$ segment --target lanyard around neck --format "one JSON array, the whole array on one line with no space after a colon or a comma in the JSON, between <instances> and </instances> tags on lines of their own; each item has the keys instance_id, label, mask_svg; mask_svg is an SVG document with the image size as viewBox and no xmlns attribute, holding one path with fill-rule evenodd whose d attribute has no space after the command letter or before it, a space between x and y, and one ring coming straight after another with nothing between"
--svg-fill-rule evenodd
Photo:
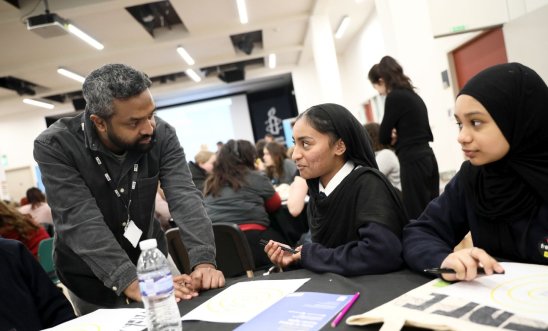
<instances>
[{"instance_id":1,"label":"lanyard around neck","mask_svg":"<svg viewBox=\"0 0 548 331\"><path fill-rule=\"evenodd\" d=\"M120 200L126 209L129 222L130 214L130 208L132 200L132 194L136 187L136 182L138 174L138 165L136 162L133 166L133 170L131 178L131 184L130 189L128 193L128 200L126 201L114 183L109 173L99 155L95 153L95 159L98 165L102 171L107 182L115 194Z\"/></svg>"}]
</instances>

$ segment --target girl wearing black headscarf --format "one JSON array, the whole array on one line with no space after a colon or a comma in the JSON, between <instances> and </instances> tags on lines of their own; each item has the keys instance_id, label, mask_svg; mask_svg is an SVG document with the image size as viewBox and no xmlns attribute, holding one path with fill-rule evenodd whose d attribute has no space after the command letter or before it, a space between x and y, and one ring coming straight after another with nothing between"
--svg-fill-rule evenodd
<instances>
[{"instance_id":1,"label":"girl wearing black headscarf","mask_svg":"<svg viewBox=\"0 0 548 331\"><path fill-rule=\"evenodd\" d=\"M293 128L295 147L292 157L297 164L301 176L307 180L310 198L307 213L313 243L307 243L298 248L298 253L292 254L282 251L278 243L272 241L264 248L273 263L281 267L299 264L303 267L316 272L332 272L347 276L382 273L393 271L401 268L403 261L401 257L401 230L408 220L398 194L383 174L378 171L374 153L371 147L365 129L347 109L337 104L322 104L310 108L298 117Z\"/></svg>"},{"instance_id":2,"label":"girl wearing black headscarf","mask_svg":"<svg viewBox=\"0 0 548 331\"><path fill-rule=\"evenodd\" d=\"M504 270L493 257L527 263L548 264L548 131L545 126L548 121L548 88L543 80L531 69L516 62L494 66L479 73L465 85L456 100L455 115L460 131L458 139L467 158L460 170L446 187L442 195L430 203L421 217L407 226L404 231L404 257L409 266L417 270L439 266L455 269L456 275L442 274L446 280L470 280L475 278L478 265L482 264L487 274ZM454 252L453 248L465 235L470 230L475 247Z\"/></svg>"}]
</instances>

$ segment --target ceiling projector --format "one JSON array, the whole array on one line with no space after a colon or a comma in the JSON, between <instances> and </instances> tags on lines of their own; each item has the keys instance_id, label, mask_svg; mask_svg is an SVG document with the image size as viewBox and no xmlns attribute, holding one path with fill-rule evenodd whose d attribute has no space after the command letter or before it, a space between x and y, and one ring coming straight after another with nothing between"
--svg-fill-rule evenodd
<instances>
[{"instance_id":1,"label":"ceiling projector","mask_svg":"<svg viewBox=\"0 0 548 331\"><path fill-rule=\"evenodd\" d=\"M66 26L69 22L54 13L46 13L40 15L29 17L27 19L27 29L34 32L44 38L49 38L64 35L68 33Z\"/></svg>"}]
</instances>

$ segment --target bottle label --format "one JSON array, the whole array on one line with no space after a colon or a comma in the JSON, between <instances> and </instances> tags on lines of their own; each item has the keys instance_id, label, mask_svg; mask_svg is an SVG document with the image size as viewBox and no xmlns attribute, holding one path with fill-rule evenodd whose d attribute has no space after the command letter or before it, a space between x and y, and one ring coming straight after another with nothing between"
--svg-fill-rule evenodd
<instances>
[{"instance_id":1,"label":"bottle label","mask_svg":"<svg viewBox=\"0 0 548 331\"><path fill-rule=\"evenodd\" d=\"M169 294L173 291L173 282L170 272L166 275L157 275L145 277L139 277L139 283L141 295L149 297L152 296L160 296L164 295Z\"/></svg>"}]
</instances>

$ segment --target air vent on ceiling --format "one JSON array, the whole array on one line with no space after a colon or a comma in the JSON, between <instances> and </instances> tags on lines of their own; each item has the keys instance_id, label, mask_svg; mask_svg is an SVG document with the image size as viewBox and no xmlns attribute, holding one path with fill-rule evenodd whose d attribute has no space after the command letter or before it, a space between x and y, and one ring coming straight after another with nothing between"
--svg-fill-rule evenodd
<instances>
[{"instance_id":1,"label":"air vent on ceiling","mask_svg":"<svg viewBox=\"0 0 548 331\"><path fill-rule=\"evenodd\" d=\"M170 1L159 1L128 7L125 9L131 14L134 19L138 21L149 34L153 37L155 37L155 32L164 29L170 30L176 26L180 26L187 32L186 28L178 15L171 5Z\"/></svg>"},{"instance_id":2,"label":"air vent on ceiling","mask_svg":"<svg viewBox=\"0 0 548 331\"><path fill-rule=\"evenodd\" d=\"M10 89L16 92L20 95L31 95L31 96L36 94L36 89L38 85L18 78L11 76L7 76L5 77L0 77L0 87L7 88L5 89Z\"/></svg>"},{"instance_id":3,"label":"air vent on ceiling","mask_svg":"<svg viewBox=\"0 0 548 331\"><path fill-rule=\"evenodd\" d=\"M232 43L236 51L240 51L248 55L250 55L255 47L259 47L262 48L263 46L262 31L260 30L239 34L233 35L230 36Z\"/></svg>"},{"instance_id":4,"label":"air vent on ceiling","mask_svg":"<svg viewBox=\"0 0 548 331\"><path fill-rule=\"evenodd\" d=\"M245 78L245 67L264 67L264 57L231 63L215 66L200 68L205 77L212 75L216 75L219 79L227 83L244 80Z\"/></svg>"}]
</instances>

